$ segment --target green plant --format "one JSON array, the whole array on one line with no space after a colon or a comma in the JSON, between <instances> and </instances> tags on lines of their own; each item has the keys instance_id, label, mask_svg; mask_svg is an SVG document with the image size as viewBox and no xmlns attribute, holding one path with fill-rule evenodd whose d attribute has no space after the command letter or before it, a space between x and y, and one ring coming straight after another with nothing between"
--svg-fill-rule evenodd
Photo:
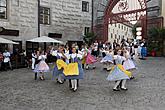
<instances>
[{"instance_id":1,"label":"green plant","mask_svg":"<svg viewBox=\"0 0 165 110\"><path fill-rule=\"evenodd\" d=\"M91 45L92 43L93 42L94 42L96 37L94 33L92 32L90 32L86 34L83 38L83 40L84 40L86 44Z\"/></svg>"},{"instance_id":2,"label":"green plant","mask_svg":"<svg viewBox=\"0 0 165 110\"><path fill-rule=\"evenodd\" d=\"M150 51L150 52L154 50L154 51L159 52L163 52L163 43L165 39L164 40L165 36L165 28L154 28L156 27L152 28L148 31L149 39L149 43L148 47L149 45L148 51Z\"/></svg>"}]
</instances>

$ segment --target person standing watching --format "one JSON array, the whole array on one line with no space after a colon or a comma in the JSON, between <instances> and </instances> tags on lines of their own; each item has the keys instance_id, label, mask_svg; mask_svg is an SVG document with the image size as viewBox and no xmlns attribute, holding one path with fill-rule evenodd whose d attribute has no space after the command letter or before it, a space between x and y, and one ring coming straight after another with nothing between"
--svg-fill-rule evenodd
<instances>
[{"instance_id":1,"label":"person standing watching","mask_svg":"<svg viewBox=\"0 0 165 110\"><path fill-rule=\"evenodd\" d=\"M5 52L3 53L4 61L3 59L4 63L5 68L4 66L6 72L7 69L7 65L8 63L10 68L12 71L12 66L10 60L10 55L11 57L10 51L9 53L6 49Z\"/></svg>"}]
</instances>

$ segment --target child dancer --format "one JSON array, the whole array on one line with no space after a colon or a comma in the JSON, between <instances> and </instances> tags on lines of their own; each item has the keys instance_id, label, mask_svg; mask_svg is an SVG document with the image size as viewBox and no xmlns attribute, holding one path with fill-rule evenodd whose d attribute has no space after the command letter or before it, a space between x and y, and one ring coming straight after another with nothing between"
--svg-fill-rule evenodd
<instances>
[{"instance_id":1,"label":"child dancer","mask_svg":"<svg viewBox=\"0 0 165 110\"><path fill-rule=\"evenodd\" d=\"M65 59L67 59L66 55L64 53L64 46L63 45L59 45L58 50L59 51L54 51L52 55L52 56L56 56L57 60L60 59L65 61ZM55 62L55 66L53 72L53 77L56 77L57 79L57 83L62 84L65 82L63 80L62 82L62 77L63 71L61 68L59 71Z\"/></svg>"},{"instance_id":2,"label":"child dancer","mask_svg":"<svg viewBox=\"0 0 165 110\"><path fill-rule=\"evenodd\" d=\"M126 60L123 64L124 69L129 71L133 71L131 70L136 69L136 67L134 63L131 58L131 56L128 50L126 49L124 49L123 52L124 52L124 56L126 59ZM133 79L135 77L133 76L132 75L130 79Z\"/></svg>"},{"instance_id":3,"label":"child dancer","mask_svg":"<svg viewBox=\"0 0 165 110\"><path fill-rule=\"evenodd\" d=\"M40 78L39 76L40 80L45 80L44 76L44 72L48 72L49 70L49 66L46 64L45 59L47 58L47 54L46 53L45 55L43 50L42 52L38 58L38 60L39 60L41 61L37 64L35 70L34 68L34 72L39 73L40 73Z\"/></svg>"},{"instance_id":4,"label":"child dancer","mask_svg":"<svg viewBox=\"0 0 165 110\"><path fill-rule=\"evenodd\" d=\"M132 72L127 71L123 68L122 63L125 59L122 55L121 57L122 52L120 48L117 52L117 55L114 55L115 66L113 67L110 73L107 78L108 81L116 81L116 83L113 89L115 91L119 91L119 88L118 88L121 82L121 90L127 90L126 86L125 88L126 80L129 79L130 79L131 73Z\"/></svg>"},{"instance_id":5,"label":"child dancer","mask_svg":"<svg viewBox=\"0 0 165 110\"><path fill-rule=\"evenodd\" d=\"M129 50L124 49L124 56L126 59L126 60L123 64L123 66L125 70L129 70L136 69L135 65L131 59L131 56L129 52L127 51Z\"/></svg>"},{"instance_id":6,"label":"child dancer","mask_svg":"<svg viewBox=\"0 0 165 110\"><path fill-rule=\"evenodd\" d=\"M86 49L87 56L86 57L86 69L89 69L89 65L93 65L93 70L94 69L96 68L93 64L97 61L95 57L91 55L91 50L90 49Z\"/></svg>"},{"instance_id":7,"label":"child dancer","mask_svg":"<svg viewBox=\"0 0 165 110\"><path fill-rule=\"evenodd\" d=\"M110 69L110 64L114 63L113 62L113 50L112 49L108 50L108 49L105 51L106 55L100 62L103 63L104 67L104 70L105 68L108 72L111 68Z\"/></svg>"},{"instance_id":8,"label":"child dancer","mask_svg":"<svg viewBox=\"0 0 165 110\"><path fill-rule=\"evenodd\" d=\"M79 79L83 79L83 74L84 74L81 64L81 60L83 56L81 54L77 53L76 52L76 48L74 47L72 47L72 54L69 55L70 57L69 56L70 64L68 65L73 64L75 65L69 67L72 67L66 70L70 71L72 72L68 75L64 74L64 79L69 79L71 83L71 88L69 88L75 92L77 91L78 87L78 81ZM76 74L76 69L75 71L76 67L75 69L74 66L79 66L76 68L78 69ZM65 67L63 67L64 69L65 71Z\"/></svg>"}]
</instances>

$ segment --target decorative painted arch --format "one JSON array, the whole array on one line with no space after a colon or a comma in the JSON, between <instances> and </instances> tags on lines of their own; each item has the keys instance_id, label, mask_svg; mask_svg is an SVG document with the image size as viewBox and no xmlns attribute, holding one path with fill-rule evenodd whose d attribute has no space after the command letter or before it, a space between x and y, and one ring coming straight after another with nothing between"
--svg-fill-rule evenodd
<instances>
[{"instance_id":1,"label":"decorative painted arch","mask_svg":"<svg viewBox=\"0 0 165 110\"><path fill-rule=\"evenodd\" d=\"M105 10L104 15L104 26L103 24L104 28L102 29L104 29L103 33L104 41L108 40L108 25L112 23L121 23L126 22L137 21L141 20L143 29L143 33L142 31L143 36L145 36L148 34L146 32L147 28L146 30L147 24L147 4L146 0L109 0L109 1Z\"/></svg>"}]
</instances>

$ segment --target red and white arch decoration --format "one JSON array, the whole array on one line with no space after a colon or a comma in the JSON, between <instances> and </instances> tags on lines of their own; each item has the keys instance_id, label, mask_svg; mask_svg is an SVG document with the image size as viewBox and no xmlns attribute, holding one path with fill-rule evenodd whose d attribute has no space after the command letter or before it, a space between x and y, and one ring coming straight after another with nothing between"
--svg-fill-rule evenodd
<instances>
[{"instance_id":1,"label":"red and white arch decoration","mask_svg":"<svg viewBox=\"0 0 165 110\"><path fill-rule=\"evenodd\" d=\"M107 7L104 14L104 40L107 40L108 38L108 27L109 23L119 23L126 22L137 21L142 20L142 25L144 28L142 34L143 32L143 36L145 36L146 32L147 23L146 19L147 21L147 11L146 13L147 9L146 0L109 0Z\"/></svg>"}]
</instances>

